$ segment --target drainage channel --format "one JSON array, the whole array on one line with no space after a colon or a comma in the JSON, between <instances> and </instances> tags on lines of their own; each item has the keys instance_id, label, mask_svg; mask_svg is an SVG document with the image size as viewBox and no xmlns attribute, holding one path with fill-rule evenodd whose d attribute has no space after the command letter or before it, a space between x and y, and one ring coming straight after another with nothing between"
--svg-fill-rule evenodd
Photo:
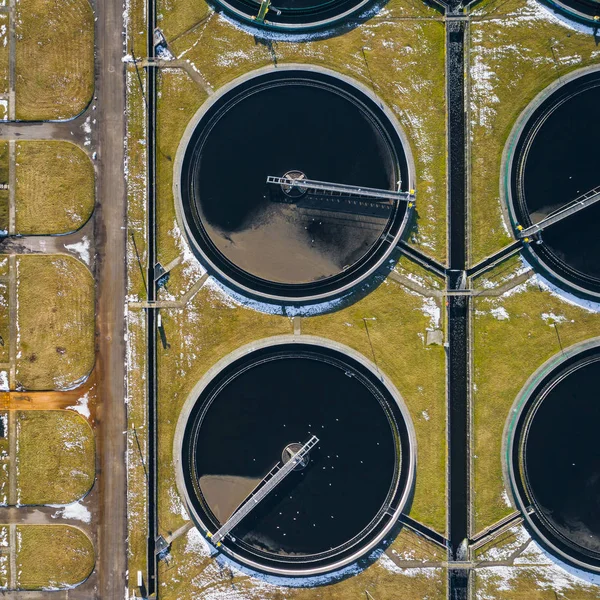
<instances>
[{"instance_id":1,"label":"drainage channel","mask_svg":"<svg viewBox=\"0 0 600 600\"><path fill-rule=\"evenodd\" d=\"M468 323L469 295L450 295L447 302L448 336L447 382L449 463L448 480L449 562L457 562L467 560L468 520L468 370ZM447 285L449 290L463 289L466 284L466 164L464 51L465 23L460 6L454 4L449 7L446 25L446 68L448 135L448 204L449 268L447 276ZM451 600L468 600L469 570L450 567L448 574L448 595Z\"/></svg>"}]
</instances>

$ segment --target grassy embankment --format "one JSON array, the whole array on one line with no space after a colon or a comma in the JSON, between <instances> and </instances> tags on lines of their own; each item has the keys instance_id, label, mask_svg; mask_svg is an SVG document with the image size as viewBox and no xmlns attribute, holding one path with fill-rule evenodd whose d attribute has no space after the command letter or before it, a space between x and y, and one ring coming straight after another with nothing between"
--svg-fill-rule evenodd
<instances>
[{"instance_id":1,"label":"grassy embankment","mask_svg":"<svg viewBox=\"0 0 600 600\"><path fill-rule=\"evenodd\" d=\"M81 148L68 142L46 141L28 141L16 143L16 185L15 196L16 232L20 234L62 234L77 230L88 220L94 208L95 192L94 186L95 182L93 163Z\"/></svg>"},{"instance_id":2,"label":"grassy embankment","mask_svg":"<svg viewBox=\"0 0 600 600\"><path fill-rule=\"evenodd\" d=\"M31 410L16 412L17 434L17 489L20 504L69 504L83 497L90 490L95 478L95 444L93 431L86 420L72 410Z\"/></svg>"},{"instance_id":3,"label":"grassy embankment","mask_svg":"<svg viewBox=\"0 0 600 600\"><path fill-rule=\"evenodd\" d=\"M9 311L9 293L8 270L8 255L0 255L0 363L8 364L9 360L9 342L10 334Z\"/></svg>"},{"instance_id":4,"label":"grassy embankment","mask_svg":"<svg viewBox=\"0 0 600 600\"><path fill-rule=\"evenodd\" d=\"M210 593L211 597L226 597L231 593L248 600L342 600L367 598L366 591L378 600L422 600L428 598L437 600L446 597L446 569L435 567L410 569L405 573L393 562L407 558L417 564L430 561L435 564L445 559L444 552L410 531L403 530L386 551L386 555L362 571L342 580L333 578L329 584L310 588L296 588L277 586L227 567L217 567L213 559L202 555L203 541L199 540L197 535L178 538L173 544L170 569L165 566L162 574L163 586L160 595L167 600L180 600L199 597Z\"/></svg>"},{"instance_id":5,"label":"grassy embankment","mask_svg":"<svg viewBox=\"0 0 600 600\"><path fill-rule=\"evenodd\" d=\"M26 120L52 120L72 118L85 109L92 97L94 88L94 16L89 0L62 0L59 5L53 0L20 0L16 5L15 19L16 27L16 118Z\"/></svg>"},{"instance_id":6,"label":"grassy embankment","mask_svg":"<svg viewBox=\"0 0 600 600\"><path fill-rule=\"evenodd\" d=\"M506 141L517 118L538 93L560 77L576 69L592 64L600 64L600 50L592 34L580 32L553 19L547 9L533 0L510 0L500 3L493 0L488 0L476 6L476 19L471 26L470 58L471 74L471 203L470 259L473 264L503 247L512 239L503 226L501 203L506 200L499 197L501 160Z\"/></svg>"},{"instance_id":7,"label":"grassy embankment","mask_svg":"<svg viewBox=\"0 0 600 600\"><path fill-rule=\"evenodd\" d=\"M68 588L83 582L92 572L95 562L95 555L92 543L88 537L78 528L62 525L18 525L17 530L16 556L17 576L17 589L29 590L49 588Z\"/></svg>"},{"instance_id":8,"label":"grassy embankment","mask_svg":"<svg viewBox=\"0 0 600 600\"><path fill-rule=\"evenodd\" d=\"M556 598L572 600L597 600L599 596L597 586L564 570L536 545L532 542L522 526L512 528L479 549L474 553L478 568L474 571L472 583L475 596L500 600L556 600Z\"/></svg>"},{"instance_id":9,"label":"grassy embankment","mask_svg":"<svg viewBox=\"0 0 600 600\"><path fill-rule=\"evenodd\" d=\"M127 440L128 512L128 561L130 590L137 590L137 570L146 571L146 537L147 533L146 512L146 479L144 462L147 448L146 428L145 357L146 352L145 311L129 310L127 319L128 373L127 388L128 402L127 406L129 435ZM145 177L146 155L144 102L135 68L129 65L127 72L127 146L128 168L127 188L128 204L128 254L127 258L128 278L128 296L133 299L146 300L145 276L140 269L139 259L143 270L146 265ZM143 54L145 45L144 28L144 0L133 0L130 4L130 26L128 32L128 43L133 49L136 56Z\"/></svg>"},{"instance_id":10,"label":"grassy embankment","mask_svg":"<svg viewBox=\"0 0 600 600\"><path fill-rule=\"evenodd\" d=\"M2 12L0 15L0 94L8 94L9 90L9 45L8 41L9 37L9 23L10 21L8 12ZM0 106L0 119L8 119L8 102L4 101Z\"/></svg>"},{"instance_id":11,"label":"grassy embankment","mask_svg":"<svg viewBox=\"0 0 600 600\"><path fill-rule=\"evenodd\" d=\"M9 143L6 141L0 141L0 183L5 184L9 184ZM8 231L9 225L9 190L0 190L0 231Z\"/></svg>"},{"instance_id":12,"label":"grassy embankment","mask_svg":"<svg viewBox=\"0 0 600 600\"><path fill-rule=\"evenodd\" d=\"M471 119L472 135L471 158L471 263L476 262L510 242L511 238L503 228L499 188L501 159L506 140L517 117L538 93L560 76L580 67L600 62L600 53L592 35L579 32L554 20L540 4L520 0L510 0L501 4L490 0L476 7L476 19L471 26ZM524 291L496 299L474 299L474 372L473 376L474 422L474 520L476 529L480 530L512 511L504 496L501 456L502 432L512 403L528 377L547 359L560 350L551 318L542 319L542 315L558 314L567 320L559 325L563 347L599 334L600 322L598 316L566 303L531 283ZM485 277L507 276L521 264L514 258ZM501 320L489 311L494 308L505 309L509 319Z\"/></svg>"},{"instance_id":13,"label":"grassy embankment","mask_svg":"<svg viewBox=\"0 0 600 600\"><path fill-rule=\"evenodd\" d=\"M477 532L513 511L506 501L501 452L504 428L511 406L528 378L548 359L561 351L557 335L557 327L563 349L584 340L600 335L600 315L570 303L542 288L534 280L499 298L478 298L473 301L474 370L473 377L474 435L473 484L475 493L474 502L474 519ZM502 264L496 271L507 275L506 266ZM519 265L517 259L512 259L513 269ZM491 273L486 279L493 279L495 273Z\"/></svg>"},{"instance_id":14,"label":"grassy embankment","mask_svg":"<svg viewBox=\"0 0 600 600\"><path fill-rule=\"evenodd\" d=\"M67 389L86 377L93 367L95 358L95 300L94 281L88 268L78 260L62 255L24 255L17 258L18 333L16 374L19 385L28 390Z\"/></svg>"}]
</instances>

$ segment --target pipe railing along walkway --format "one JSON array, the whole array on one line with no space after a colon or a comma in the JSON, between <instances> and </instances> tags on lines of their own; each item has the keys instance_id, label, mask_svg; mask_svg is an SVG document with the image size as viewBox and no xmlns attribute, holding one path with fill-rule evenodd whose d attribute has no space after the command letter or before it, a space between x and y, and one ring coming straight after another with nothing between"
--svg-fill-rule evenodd
<instances>
[{"instance_id":1,"label":"pipe railing along walkway","mask_svg":"<svg viewBox=\"0 0 600 600\"><path fill-rule=\"evenodd\" d=\"M525 239L540 232L544 229L575 214L588 207L600 201L600 185L581 195L561 208L553 212L538 222L528 227L524 228L518 228L517 236L521 239Z\"/></svg>"}]
</instances>

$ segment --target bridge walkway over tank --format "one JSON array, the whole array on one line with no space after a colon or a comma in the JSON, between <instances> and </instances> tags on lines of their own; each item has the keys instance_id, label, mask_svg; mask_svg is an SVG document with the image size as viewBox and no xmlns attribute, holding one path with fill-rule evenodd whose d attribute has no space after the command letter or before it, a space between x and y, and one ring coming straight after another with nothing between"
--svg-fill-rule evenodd
<instances>
[{"instance_id":1,"label":"bridge walkway over tank","mask_svg":"<svg viewBox=\"0 0 600 600\"><path fill-rule=\"evenodd\" d=\"M553 212L538 222L526 228L517 227L517 236L521 239L526 239L540 232L544 229L600 201L600 185L583 194L559 209Z\"/></svg>"},{"instance_id":2,"label":"bridge walkway over tank","mask_svg":"<svg viewBox=\"0 0 600 600\"><path fill-rule=\"evenodd\" d=\"M279 185L302 190L309 190L333 193L348 196L382 199L388 200L391 204L395 201L414 201L415 197L414 189L409 192L389 190L375 188L356 186L346 184L326 182L301 178L295 178L268 176L267 183Z\"/></svg>"},{"instance_id":3,"label":"bridge walkway over tank","mask_svg":"<svg viewBox=\"0 0 600 600\"><path fill-rule=\"evenodd\" d=\"M218 546L221 542L252 510L304 460L312 448L318 444L319 440L314 434L284 465L280 467L278 463L268 474L226 522L213 534L208 536L214 545Z\"/></svg>"}]
</instances>

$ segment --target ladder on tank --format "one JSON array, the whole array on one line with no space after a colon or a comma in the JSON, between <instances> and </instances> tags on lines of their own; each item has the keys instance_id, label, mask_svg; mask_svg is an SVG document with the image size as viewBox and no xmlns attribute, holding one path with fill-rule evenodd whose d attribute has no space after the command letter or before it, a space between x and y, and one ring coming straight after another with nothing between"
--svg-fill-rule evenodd
<instances>
[{"instance_id":1,"label":"ladder on tank","mask_svg":"<svg viewBox=\"0 0 600 600\"><path fill-rule=\"evenodd\" d=\"M540 232L551 225L564 219L600 201L600 185L581 195L569 203L553 212L538 222L526 228L517 225L517 237L528 242L528 238Z\"/></svg>"},{"instance_id":2,"label":"ladder on tank","mask_svg":"<svg viewBox=\"0 0 600 600\"><path fill-rule=\"evenodd\" d=\"M273 468L255 489L242 503L225 523L213 534L207 534L213 544L218 547L223 539L281 482L304 460L312 448L318 444L319 440L314 434L302 447L297 453L293 454L289 460L281 467L279 462Z\"/></svg>"}]
</instances>

